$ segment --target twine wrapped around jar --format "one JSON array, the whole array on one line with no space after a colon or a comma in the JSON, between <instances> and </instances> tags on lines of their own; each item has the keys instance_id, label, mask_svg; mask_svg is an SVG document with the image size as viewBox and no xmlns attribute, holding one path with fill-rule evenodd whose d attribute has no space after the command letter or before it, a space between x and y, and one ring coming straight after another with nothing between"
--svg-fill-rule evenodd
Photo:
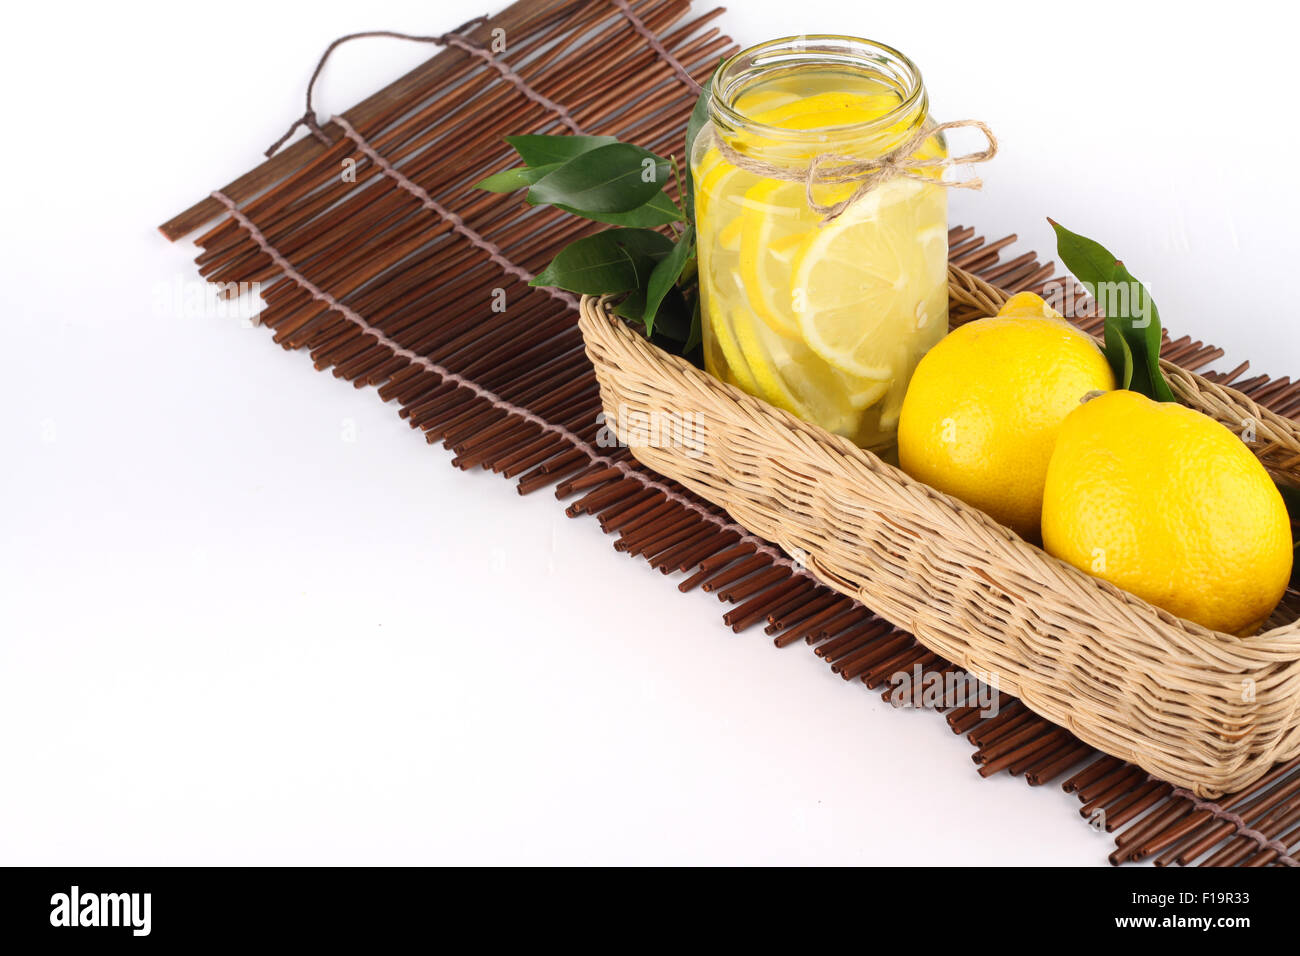
<instances>
[{"instance_id":1,"label":"twine wrapped around jar","mask_svg":"<svg viewBox=\"0 0 1300 956\"><path fill-rule=\"evenodd\" d=\"M713 136L720 154L732 165L762 177L805 184L808 207L828 222L835 219L870 191L891 179L902 177L950 188L982 188L982 181L977 177L959 181L936 179L925 174L924 170L955 168L985 162L994 158L998 151L997 139L987 124L977 120L957 120L922 127L897 147L879 157L864 159L827 152L814 157L806 168L791 168L753 158L737 151L714 129ZM983 133L987 141L986 149L953 157L914 159L914 155L926 140L944 130L973 127ZM819 203L814 197L814 186L858 183L857 188L848 198L829 205Z\"/></svg>"}]
</instances>

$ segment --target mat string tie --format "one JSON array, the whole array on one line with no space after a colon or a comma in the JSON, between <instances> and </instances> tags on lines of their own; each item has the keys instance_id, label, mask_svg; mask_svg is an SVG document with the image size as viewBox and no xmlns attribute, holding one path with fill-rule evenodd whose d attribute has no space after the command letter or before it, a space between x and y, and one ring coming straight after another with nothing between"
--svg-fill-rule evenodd
<instances>
[{"instance_id":1,"label":"mat string tie","mask_svg":"<svg viewBox=\"0 0 1300 956\"><path fill-rule=\"evenodd\" d=\"M579 133L580 129L564 107L533 89L522 76L493 56L487 49L463 36L465 32L488 22L488 16L478 16L446 33L434 36L413 35L394 31L367 31L349 34L335 39L322 54L312 74L307 87L305 112L264 153L269 159L293 136L299 127L306 127L316 139L328 146L333 142L324 131L317 117L313 101L314 88L329 58L339 46L356 39L382 37L456 48L484 60L526 97L556 114L562 123L573 133Z\"/></svg>"},{"instance_id":2,"label":"mat string tie","mask_svg":"<svg viewBox=\"0 0 1300 956\"><path fill-rule=\"evenodd\" d=\"M1188 800L1196 809L1210 813L1212 817L1231 824L1237 831L1237 835L1255 841L1261 848L1272 850L1277 854L1277 862L1288 867L1299 867L1300 862L1290 855L1288 847L1279 840L1271 839L1261 831L1251 827L1243 817L1226 809L1216 802L1203 799L1190 790L1179 787L1171 790L1171 796Z\"/></svg>"},{"instance_id":3,"label":"mat string tie","mask_svg":"<svg viewBox=\"0 0 1300 956\"><path fill-rule=\"evenodd\" d=\"M623 14L635 31L641 35L661 59L666 62L678 77L693 93L698 94L702 91L701 85L669 50L659 38L632 9L627 0L612 0L613 4Z\"/></svg>"}]
</instances>

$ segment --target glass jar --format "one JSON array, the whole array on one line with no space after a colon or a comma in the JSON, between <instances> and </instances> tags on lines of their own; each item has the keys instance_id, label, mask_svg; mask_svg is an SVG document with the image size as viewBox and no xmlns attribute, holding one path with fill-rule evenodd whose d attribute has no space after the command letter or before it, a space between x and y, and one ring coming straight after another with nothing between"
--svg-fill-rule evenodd
<instances>
[{"instance_id":1,"label":"glass jar","mask_svg":"<svg viewBox=\"0 0 1300 956\"><path fill-rule=\"evenodd\" d=\"M921 356L947 332L947 201L939 167L915 171L922 179L900 176L884 179L833 218L810 206L806 174L814 160L831 165L881 158L929 128L928 97L916 66L898 51L873 41L839 36L804 36L774 40L745 50L723 64L711 83L707 122L695 141L690 160L694 184L704 350L707 371L724 381L892 459L898 419L907 383ZM824 208L851 197L861 183L816 181L810 198ZM912 157L940 160L948 154L941 133L925 139Z\"/></svg>"}]
</instances>

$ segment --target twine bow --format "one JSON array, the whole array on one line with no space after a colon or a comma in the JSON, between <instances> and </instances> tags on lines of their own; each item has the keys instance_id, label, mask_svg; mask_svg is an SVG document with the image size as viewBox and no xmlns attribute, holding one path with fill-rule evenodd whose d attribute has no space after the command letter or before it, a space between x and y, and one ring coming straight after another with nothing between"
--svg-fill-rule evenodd
<instances>
[{"instance_id":1,"label":"twine bow","mask_svg":"<svg viewBox=\"0 0 1300 956\"><path fill-rule=\"evenodd\" d=\"M803 169L793 169L753 158L736 151L715 132L713 136L722 156L733 165L766 178L805 183L807 206L827 222L835 219L866 194L891 179L902 177L950 188L980 189L983 181L976 177L959 181L947 181L926 176L922 170L954 168L990 161L998 152L997 139L987 124L977 120L959 120L923 127L890 152L875 158L865 159L831 153L819 154ZM931 159L914 159L914 154L927 139L947 129L976 128L985 136L988 145L982 150L953 157L939 157ZM857 187L848 198L829 205L819 203L814 197L814 186L858 183Z\"/></svg>"},{"instance_id":2,"label":"twine bow","mask_svg":"<svg viewBox=\"0 0 1300 956\"><path fill-rule=\"evenodd\" d=\"M487 21L489 17L479 16L444 34L433 36L420 36L391 31L365 31L342 36L331 42L320 58L311 76L306 93L306 109L303 115L295 121L283 135L264 152L267 157L271 157L289 140L299 127L305 127L319 140L327 146L333 142L322 128L317 118L313 102L314 87L329 58L336 48L355 39L380 37L400 39L443 46L468 46L461 34Z\"/></svg>"}]
</instances>

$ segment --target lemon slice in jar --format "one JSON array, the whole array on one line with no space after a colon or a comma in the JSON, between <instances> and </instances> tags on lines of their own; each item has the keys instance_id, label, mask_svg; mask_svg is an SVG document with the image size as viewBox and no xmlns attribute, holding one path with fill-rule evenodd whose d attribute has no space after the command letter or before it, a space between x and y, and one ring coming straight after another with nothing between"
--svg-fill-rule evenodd
<instances>
[{"instance_id":1,"label":"lemon slice in jar","mask_svg":"<svg viewBox=\"0 0 1300 956\"><path fill-rule=\"evenodd\" d=\"M743 93L736 99L735 108L740 114L747 116L755 116L774 109L796 102L802 98L798 93L788 90L769 89L750 90Z\"/></svg>"},{"instance_id":2,"label":"lemon slice in jar","mask_svg":"<svg viewBox=\"0 0 1300 956\"><path fill-rule=\"evenodd\" d=\"M715 146L707 151L701 161L698 184L695 190L696 222L702 224L721 218L713 209L719 198L729 195L732 179L742 172L723 158L719 150ZM739 250L742 227L742 217L737 213L724 225L716 225L716 240L720 247L729 251Z\"/></svg>"},{"instance_id":3,"label":"lemon slice in jar","mask_svg":"<svg viewBox=\"0 0 1300 956\"><path fill-rule=\"evenodd\" d=\"M734 385L751 394L759 394L759 385L755 378L727 319L713 303L709 303L705 312L711 333L711 340L721 353L722 363L720 368L709 369L710 373ZM715 357L706 350L706 359L716 361Z\"/></svg>"},{"instance_id":4,"label":"lemon slice in jar","mask_svg":"<svg viewBox=\"0 0 1300 956\"><path fill-rule=\"evenodd\" d=\"M766 110L750 114L754 120L767 125L797 130L826 129L870 122L888 113L900 104L899 96L891 93L870 94L835 91L806 96Z\"/></svg>"},{"instance_id":5,"label":"lemon slice in jar","mask_svg":"<svg viewBox=\"0 0 1300 956\"><path fill-rule=\"evenodd\" d=\"M695 191L695 198L697 219L703 219L714 197L720 194L720 188L728 177L739 171L724 159L716 146L709 149L701 159L699 174Z\"/></svg>"},{"instance_id":6,"label":"lemon slice in jar","mask_svg":"<svg viewBox=\"0 0 1300 956\"><path fill-rule=\"evenodd\" d=\"M945 202L939 188L900 178L881 184L828 224L801 250L794 268L792 298L803 307L796 312L802 337L811 349L826 362L851 375L872 380L887 380L893 378L893 346L930 320L929 312L939 310L931 301L946 272Z\"/></svg>"},{"instance_id":7,"label":"lemon slice in jar","mask_svg":"<svg viewBox=\"0 0 1300 956\"><path fill-rule=\"evenodd\" d=\"M752 394L803 419L816 422L831 431L849 437L854 436L860 424L864 410L881 400L889 390L889 382L860 380L830 368L801 343L776 334L749 309L739 308L733 312L735 339L753 376L756 387Z\"/></svg>"},{"instance_id":8,"label":"lemon slice in jar","mask_svg":"<svg viewBox=\"0 0 1300 956\"><path fill-rule=\"evenodd\" d=\"M797 184L775 180L763 180L746 192L740 222L740 275L746 295L753 309L773 331L789 338L798 338L801 334L790 292L793 263L800 248L808 241L809 233L799 227L800 206L806 202L803 188ZM793 231L788 228L794 222Z\"/></svg>"},{"instance_id":9,"label":"lemon slice in jar","mask_svg":"<svg viewBox=\"0 0 1300 956\"><path fill-rule=\"evenodd\" d=\"M744 222L743 216L738 216L717 232L717 243L722 249L732 252L740 251Z\"/></svg>"},{"instance_id":10,"label":"lemon slice in jar","mask_svg":"<svg viewBox=\"0 0 1300 956\"><path fill-rule=\"evenodd\" d=\"M852 409L819 392L815 382L791 355L783 339L767 330L766 325L748 310L739 309L734 313L736 338L758 385L752 394L804 420L815 421L831 431L839 431L847 426L846 420L852 413Z\"/></svg>"}]
</instances>

